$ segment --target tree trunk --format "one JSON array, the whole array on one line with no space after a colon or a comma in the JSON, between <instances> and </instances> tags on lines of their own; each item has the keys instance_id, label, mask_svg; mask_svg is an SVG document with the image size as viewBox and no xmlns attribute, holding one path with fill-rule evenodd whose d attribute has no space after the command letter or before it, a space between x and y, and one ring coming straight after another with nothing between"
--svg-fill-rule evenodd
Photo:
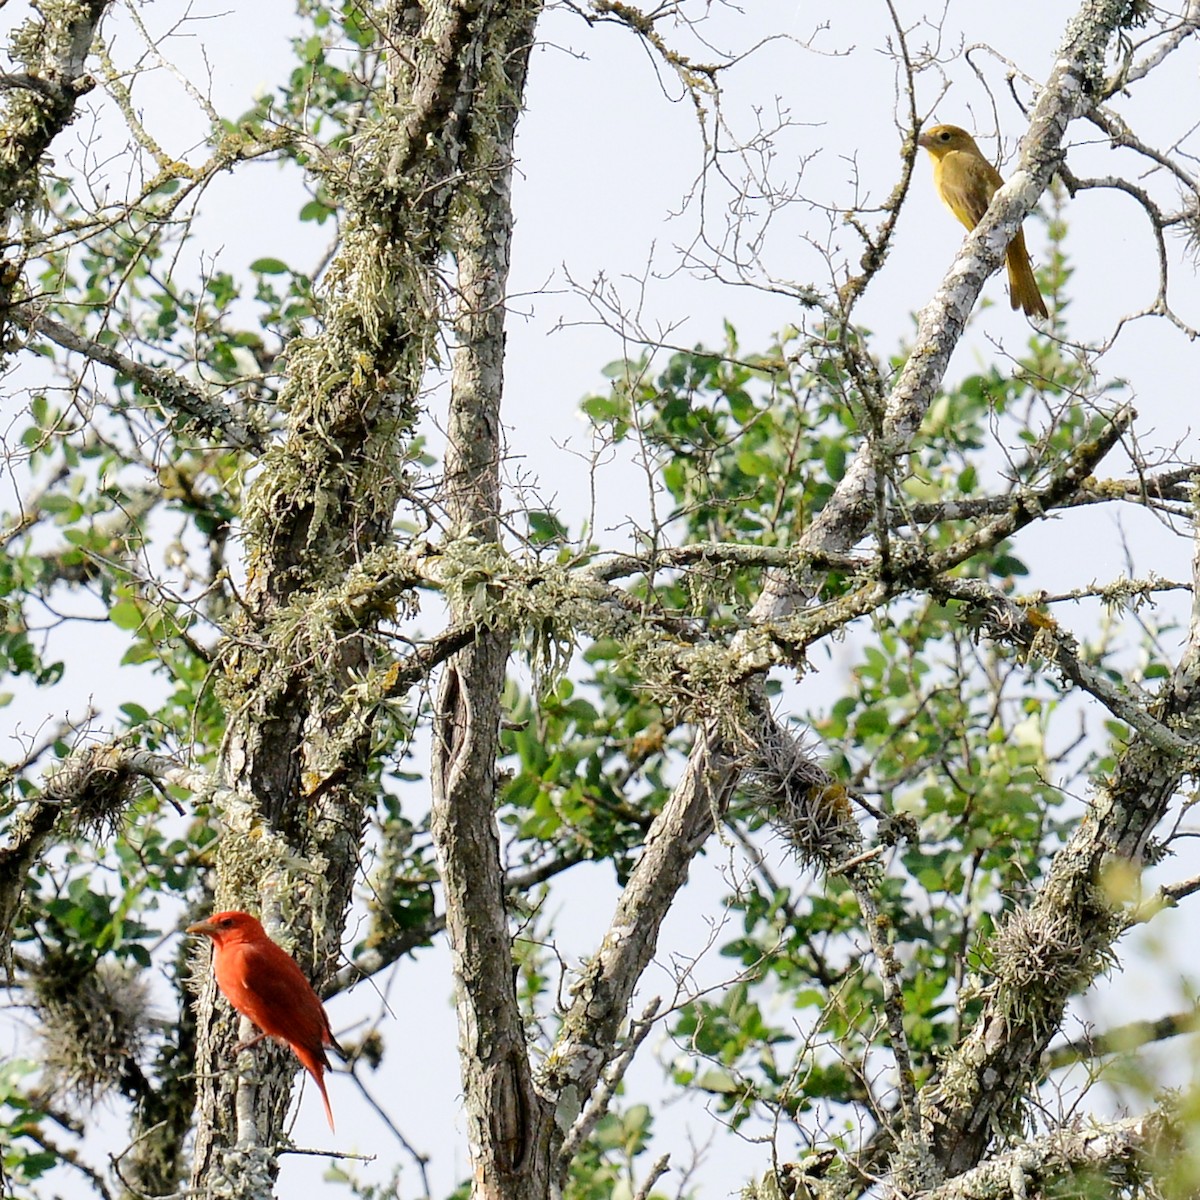
<instances>
[{"instance_id":1,"label":"tree trunk","mask_svg":"<svg viewBox=\"0 0 1200 1200\"><path fill-rule=\"evenodd\" d=\"M500 710L510 638L503 628L483 630L474 643L445 664L438 692L433 757L433 830L446 897L447 930L453 957L461 1066L476 1195L491 1200L548 1196L552 1106L535 1091L516 991L498 833L494 813ZM457 264L458 304L446 466L446 495L451 537L489 544L499 541L500 471L505 299L512 226L510 191L513 141L537 7L529 4L513 20L505 48L485 70L481 88L497 118L473 140L464 167L469 182L454 205L453 230ZM469 619L469 600L462 596L451 603L454 621Z\"/></svg>"}]
</instances>

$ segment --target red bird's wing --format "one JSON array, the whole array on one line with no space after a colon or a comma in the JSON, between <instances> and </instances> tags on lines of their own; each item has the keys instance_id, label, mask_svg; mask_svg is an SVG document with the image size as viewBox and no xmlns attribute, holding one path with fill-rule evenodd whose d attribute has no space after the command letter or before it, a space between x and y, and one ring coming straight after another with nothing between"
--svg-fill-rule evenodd
<instances>
[{"instance_id":1,"label":"red bird's wing","mask_svg":"<svg viewBox=\"0 0 1200 1200\"><path fill-rule=\"evenodd\" d=\"M261 940L240 940L227 945L218 953L215 968L219 986L234 1007L249 1018L264 1033L310 1051L317 1060L328 1066L322 1047L329 1036L327 1018L319 999L297 964L281 947L265 937Z\"/></svg>"}]
</instances>

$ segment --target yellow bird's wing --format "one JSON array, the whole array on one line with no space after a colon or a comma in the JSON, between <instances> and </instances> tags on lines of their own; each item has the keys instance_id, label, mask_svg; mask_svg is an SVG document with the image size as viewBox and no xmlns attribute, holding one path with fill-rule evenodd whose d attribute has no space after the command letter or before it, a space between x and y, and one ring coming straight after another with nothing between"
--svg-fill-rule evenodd
<instances>
[{"instance_id":1,"label":"yellow bird's wing","mask_svg":"<svg viewBox=\"0 0 1200 1200\"><path fill-rule=\"evenodd\" d=\"M961 151L952 151L944 156L937 164L935 183L940 196L956 217L967 229L972 230L985 213L992 196L1003 183L1001 176L987 160L978 155Z\"/></svg>"}]
</instances>

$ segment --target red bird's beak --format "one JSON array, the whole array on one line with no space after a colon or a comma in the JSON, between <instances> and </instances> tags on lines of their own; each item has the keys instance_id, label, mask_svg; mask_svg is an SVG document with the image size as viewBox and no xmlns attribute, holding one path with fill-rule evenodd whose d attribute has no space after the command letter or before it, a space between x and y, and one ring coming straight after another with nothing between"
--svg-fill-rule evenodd
<instances>
[{"instance_id":1,"label":"red bird's beak","mask_svg":"<svg viewBox=\"0 0 1200 1200\"><path fill-rule=\"evenodd\" d=\"M218 927L209 921L202 921L191 925L186 928L185 932L189 934L213 936L218 932Z\"/></svg>"}]
</instances>

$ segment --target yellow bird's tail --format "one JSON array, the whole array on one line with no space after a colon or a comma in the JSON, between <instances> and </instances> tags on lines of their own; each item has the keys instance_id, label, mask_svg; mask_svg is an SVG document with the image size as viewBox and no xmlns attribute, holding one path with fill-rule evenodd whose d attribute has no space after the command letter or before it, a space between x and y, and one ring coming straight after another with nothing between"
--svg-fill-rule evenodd
<instances>
[{"instance_id":1,"label":"yellow bird's tail","mask_svg":"<svg viewBox=\"0 0 1200 1200\"><path fill-rule=\"evenodd\" d=\"M1015 310L1019 308L1027 315L1048 319L1048 313L1033 272L1022 231L1018 230L1007 250L1006 259L1011 306Z\"/></svg>"}]
</instances>

